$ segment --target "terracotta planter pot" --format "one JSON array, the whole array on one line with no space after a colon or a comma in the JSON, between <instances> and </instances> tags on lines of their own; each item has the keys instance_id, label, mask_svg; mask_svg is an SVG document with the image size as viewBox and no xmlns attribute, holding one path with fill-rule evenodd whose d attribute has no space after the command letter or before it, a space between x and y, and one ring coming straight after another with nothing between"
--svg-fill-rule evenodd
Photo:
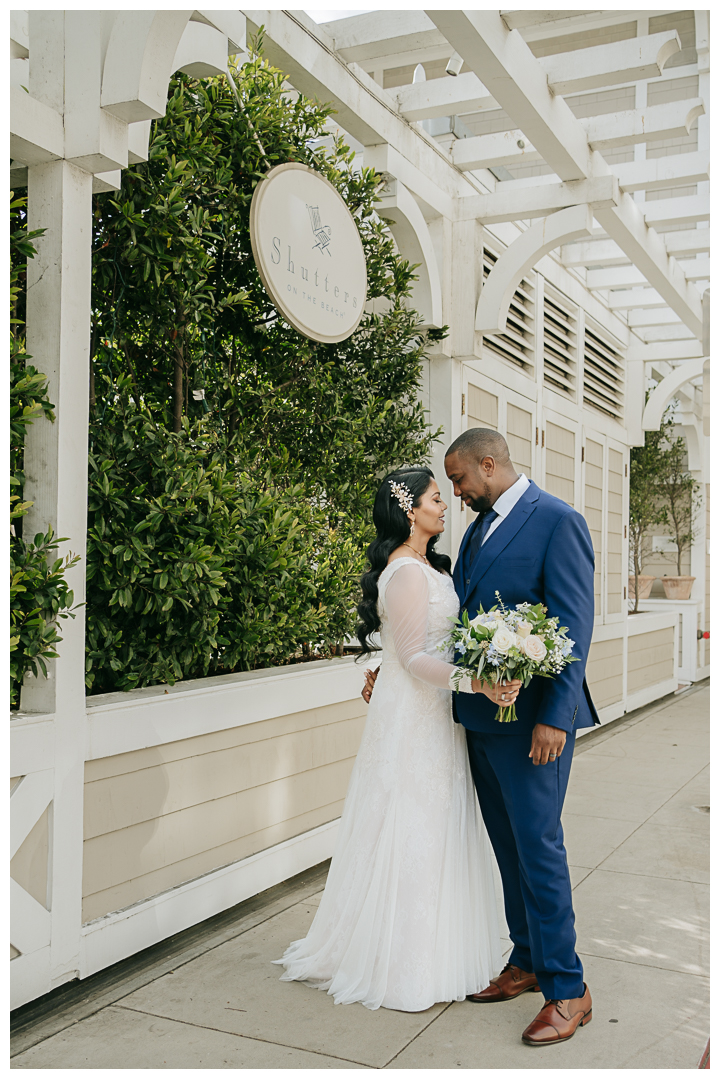
<instances>
[{"instance_id":1,"label":"terracotta planter pot","mask_svg":"<svg viewBox=\"0 0 720 1080\"><path fill-rule=\"evenodd\" d=\"M695 577L685 575L683 576L665 576L661 578L666 597L675 600L688 600L691 596L692 587Z\"/></svg>"},{"instance_id":2,"label":"terracotta planter pot","mask_svg":"<svg viewBox=\"0 0 720 1080\"><path fill-rule=\"evenodd\" d=\"M639 593L639 599L648 599L655 579L655 575L639 575L638 579ZM635 596L635 577L630 575L628 587L628 599L634 602Z\"/></svg>"}]
</instances>

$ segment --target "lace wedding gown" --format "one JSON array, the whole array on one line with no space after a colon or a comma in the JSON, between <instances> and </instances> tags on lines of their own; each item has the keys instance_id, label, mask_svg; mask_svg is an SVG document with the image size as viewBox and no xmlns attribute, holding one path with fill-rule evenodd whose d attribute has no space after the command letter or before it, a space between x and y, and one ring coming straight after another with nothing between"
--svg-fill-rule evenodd
<instances>
[{"instance_id":1,"label":"lace wedding gown","mask_svg":"<svg viewBox=\"0 0 720 1080\"><path fill-rule=\"evenodd\" d=\"M392 561L380 575L378 608L382 624L383 661L372 696L362 740L350 780L335 851L321 902L307 937L292 943L278 963L286 967L282 980L299 980L332 994L336 1004L359 1002L369 1008L423 1011L435 1003L461 999L484 988L502 966L489 843L477 804L468 762L464 728L452 720L449 655L436 649L451 627L448 619L459 612L452 579L410 557Z\"/></svg>"}]
</instances>

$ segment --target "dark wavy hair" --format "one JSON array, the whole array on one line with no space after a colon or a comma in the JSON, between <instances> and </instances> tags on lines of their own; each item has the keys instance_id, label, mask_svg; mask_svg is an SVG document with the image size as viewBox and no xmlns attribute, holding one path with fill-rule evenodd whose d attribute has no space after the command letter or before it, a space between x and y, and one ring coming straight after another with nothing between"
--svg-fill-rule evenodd
<instances>
[{"instance_id":1,"label":"dark wavy hair","mask_svg":"<svg viewBox=\"0 0 720 1080\"><path fill-rule=\"evenodd\" d=\"M371 639L381 626L377 608L378 592L377 582L380 575L387 565L390 554L410 537L410 523L406 513L391 492L390 482L403 483L413 496L413 506L417 506L434 478L433 472L428 467L418 466L400 469L388 474L382 482L376 495L373 511L373 520L378 533L367 549L368 570L361 577L362 598L357 608L359 617L356 634L362 648L359 659L380 648ZM434 535L427 544L426 557L435 570L451 572L451 561L448 556L436 552L434 548L438 537Z\"/></svg>"}]
</instances>

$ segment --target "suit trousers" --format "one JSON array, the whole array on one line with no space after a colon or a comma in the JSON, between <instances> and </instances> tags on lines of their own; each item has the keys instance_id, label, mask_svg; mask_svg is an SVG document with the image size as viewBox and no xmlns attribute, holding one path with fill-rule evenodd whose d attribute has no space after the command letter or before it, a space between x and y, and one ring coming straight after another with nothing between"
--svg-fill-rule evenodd
<instances>
[{"instance_id":1,"label":"suit trousers","mask_svg":"<svg viewBox=\"0 0 720 1080\"><path fill-rule=\"evenodd\" d=\"M570 878L560 817L567 787L575 739L574 733L569 734L560 758L545 765L534 765L529 756L532 734L480 733L467 729L467 743L472 773L485 825L499 865L503 888L505 912L513 947L509 962L528 972L534 972L546 999L578 998L584 993L583 968L575 949L576 940Z\"/></svg>"}]
</instances>

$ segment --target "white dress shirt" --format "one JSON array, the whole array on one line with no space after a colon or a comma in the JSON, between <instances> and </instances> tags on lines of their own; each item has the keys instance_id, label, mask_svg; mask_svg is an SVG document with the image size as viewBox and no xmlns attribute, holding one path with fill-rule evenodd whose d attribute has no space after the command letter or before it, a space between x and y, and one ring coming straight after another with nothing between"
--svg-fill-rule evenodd
<instances>
[{"instance_id":1,"label":"white dress shirt","mask_svg":"<svg viewBox=\"0 0 720 1080\"><path fill-rule=\"evenodd\" d=\"M483 546L492 534L502 523L507 517L530 485L529 480L523 472L511 487L510 487L498 497L492 507L498 516L491 524L482 542Z\"/></svg>"}]
</instances>

